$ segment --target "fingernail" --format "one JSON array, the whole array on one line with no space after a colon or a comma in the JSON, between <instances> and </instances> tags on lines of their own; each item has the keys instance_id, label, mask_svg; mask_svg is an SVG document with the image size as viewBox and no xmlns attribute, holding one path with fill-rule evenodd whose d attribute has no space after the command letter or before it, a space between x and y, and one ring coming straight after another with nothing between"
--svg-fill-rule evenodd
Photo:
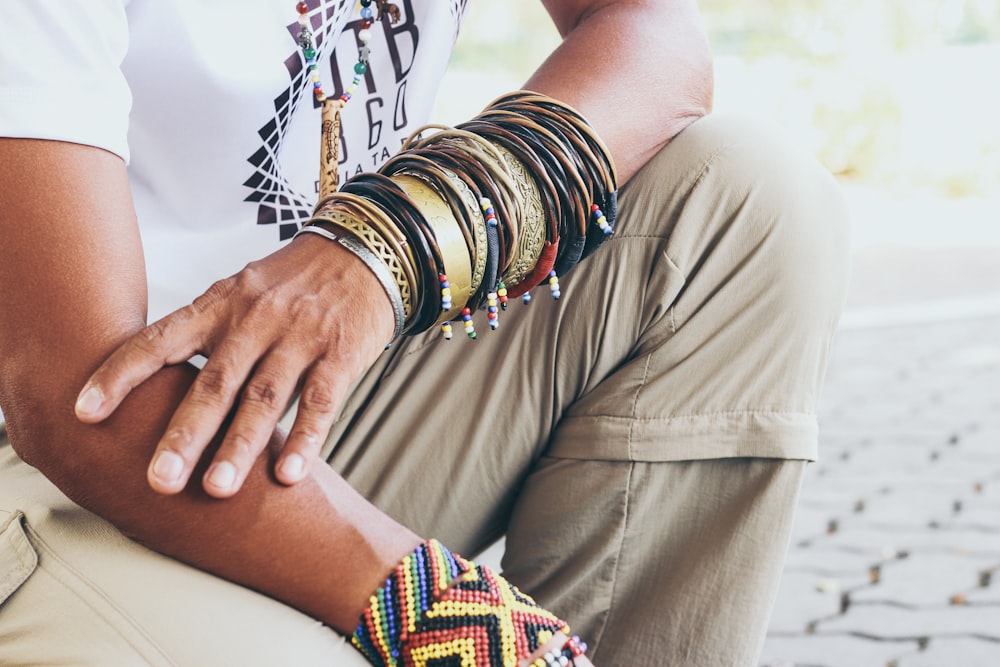
<instances>
[{"instance_id":1,"label":"fingernail","mask_svg":"<svg viewBox=\"0 0 1000 667\"><path fill-rule=\"evenodd\" d=\"M297 454L290 454L281 462L281 472L284 477L297 480L301 475L304 468L304 458Z\"/></svg>"},{"instance_id":2,"label":"fingernail","mask_svg":"<svg viewBox=\"0 0 1000 667\"><path fill-rule=\"evenodd\" d=\"M97 412L104 400L103 394L97 386L90 386L80 394L75 405L75 409L78 414L89 415Z\"/></svg>"},{"instance_id":3,"label":"fingernail","mask_svg":"<svg viewBox=\"0 0 1000 667\"><path fill-rule=\"evenodd\" d=\"M223 461L212 465L206 475L206 482L219 489L228 489L234 484L236 477L236 467L231 463Z\"/></svg>"},{"instance_id":4,"label":"fingernail","mask_svg":"<svg viewBox=\"0 0 1000 667\"><path fill-rule=\"evenodd\" d=\"M179 481L183 471L184 465L183 459L176 453L169 451L161 451L155 456L152 467L153 476L160 482L167 485L172 485Z\"/></svg>"}]
</instances>

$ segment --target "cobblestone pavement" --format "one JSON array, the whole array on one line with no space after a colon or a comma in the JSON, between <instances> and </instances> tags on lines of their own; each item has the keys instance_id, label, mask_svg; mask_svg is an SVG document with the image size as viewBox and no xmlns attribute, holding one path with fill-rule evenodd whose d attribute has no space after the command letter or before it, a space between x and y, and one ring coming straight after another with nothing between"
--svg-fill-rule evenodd
<instances>
[{"instance_id":1,"label":"cobblestone pavement","mask_svg":"<svg viewBox=\"0 0 1000 667\"><path fill-rule=\"evenodd\" d=\"M821 408L821 461L810 466L792 539L792 543L761 663L768 667L891 667L1000 666L1000 315L956 321L842 331L836 341Z\"/></svg>"}]
</instances>

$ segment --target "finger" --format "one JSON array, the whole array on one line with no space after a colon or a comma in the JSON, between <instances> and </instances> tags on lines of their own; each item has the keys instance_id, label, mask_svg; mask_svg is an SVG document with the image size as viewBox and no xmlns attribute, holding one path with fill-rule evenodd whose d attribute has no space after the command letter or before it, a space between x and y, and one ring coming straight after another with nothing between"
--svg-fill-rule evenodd
<instances>
[{"instance_id":1,"label":"finger","mask_svg":"<svg viewBox=\"0 0 1000 667\"><path fill-rule=\"evenodd\" d=\"M206 317L195 317L188 306L148 326L130 338L115 350L111 355L91 376L81 391L75 404L76 417L86 423L95 423L106 419L133 389L166 365L181 363L205 347L210 324Z\"/></svg>"},{"instance_id":2,"label":"finger","mask_svg":"<svg viewBox=\"0 0 1000 667\"><path fill-rule=\"evenodd\" d=\"M310 371L300 395L297 414L275 469L276 479L285 484L295 484L307 476L310 466L316 460L333 424L339 407L347 390L347 381L334 363L320 360Z\"/></svg>"},{"instance_id":3,"label":"finger","mask_svg":"<svg viewBox=\"0 0 1000 667\"><path fill-rule=\"evenodd\" d=\"M540 658L544 664L548 664L543 658L547 652L554 655L558 655L569 639L563 632L557 631L552 637L535 651L527 658L522 658L519 662L519 667L533 667ZM591 661L585 656L575 656L572 663L578 667L593 667Z\"/></svg>"},{"instance_id":4,"label":"finger","mask_svg":"<svg viewBox=\"0 0 1000 667\"><path fill-rule=\"evenodd\" d=\"M253 373L240 396L236 414L227 428L221 445L203 479L204 490L210 495L221 498L230 497L238 491L251 469L270 439L292 396L303 368L308 365L308 361L300 355L274 352L262 359Z\"/></svg>"},{"instance_id":5,"label":"finger","mask_svg":"<svg viewBox=\"0 0 1000 667\"><path fill-rule=\"evenodd\" d=\"M259 355L249 343L249 337L229 337L208 360L191 385L185 397L178 406L157 446L147 472L148 481L154 490L168 494L177 493L185 487L193 470L208 445L219 431L234 403L241 386L252 369Z\"/></svg>"}]
</instances>

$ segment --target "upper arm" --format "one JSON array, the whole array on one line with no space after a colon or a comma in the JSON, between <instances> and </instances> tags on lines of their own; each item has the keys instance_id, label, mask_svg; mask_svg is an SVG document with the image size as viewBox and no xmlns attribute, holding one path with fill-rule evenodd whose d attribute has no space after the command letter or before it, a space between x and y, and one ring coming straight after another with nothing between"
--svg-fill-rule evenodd
<instances>
[{"instance_id":1,"label":"upper arm","mask_svg":"<svg viewBox=\"0 0 1000 667\"><path fill-rule=\"evenodd\" d=\"M0 30L0 180L0 358L3 368L0 398L8 418L16 422L16 402L33 393L28 388L42 377L75 376L120 337L121 330L144 320L145 296L144 268L124 162L127 157L126 135L131 97L121 67L129 42L124 0L93 0L86 3L67 3L60 0L37 0L31 3L14 3L5 8Z\"/></svg>"},{"instance_id":2,"label":"upper arm","mask_svg":"<svg viewBox=\"0 0 1000 667\"><path fill-rule=\"evenodd\" d=\"M47 140L0 138L0 331L0 405L11 426L12 439L33 420L72 417L73 400L87 376L119 342L144 324L146 302L145 269L124 163L120 157L95 147Z\"/></svg>"},{"instance_id":3,"label":"upper arm","mask_svg":"<svg viewBox=\"0 0 1000 667\"><path fill-rule=\"evenodd\" d=\"M589 120L608 147L618 169L619 183L624 183L662 147L692 122L708 113L712 105L713 85L711 56L701 24L695 0L542 0L564 39L560 45L525 85L574 106Z\"/></svg>"}]
</instances>

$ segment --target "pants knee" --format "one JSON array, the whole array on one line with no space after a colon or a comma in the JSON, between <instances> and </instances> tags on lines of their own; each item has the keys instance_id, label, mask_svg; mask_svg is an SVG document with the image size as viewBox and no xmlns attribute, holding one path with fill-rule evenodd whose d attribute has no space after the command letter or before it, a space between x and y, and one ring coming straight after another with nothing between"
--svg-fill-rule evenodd
<instances>
[{"instance_id":1,"label":"pants knee","mask_svg":"<svg viewBox=\"0 0 1000 667\"><path fill-rule=\"evenodd\" d=\"M778 128L762 121L724 115L713 115L699 120L679 135L627 185L622 207L641 199L653 225L666 237L666 252L690 281L709 264L712 280L738 276L758 284L761 293L801 319L837 320L846 292L849 261L849 218L842 192L830 173L813 157L800 149Z\"/></svg>"}]
</instances>

